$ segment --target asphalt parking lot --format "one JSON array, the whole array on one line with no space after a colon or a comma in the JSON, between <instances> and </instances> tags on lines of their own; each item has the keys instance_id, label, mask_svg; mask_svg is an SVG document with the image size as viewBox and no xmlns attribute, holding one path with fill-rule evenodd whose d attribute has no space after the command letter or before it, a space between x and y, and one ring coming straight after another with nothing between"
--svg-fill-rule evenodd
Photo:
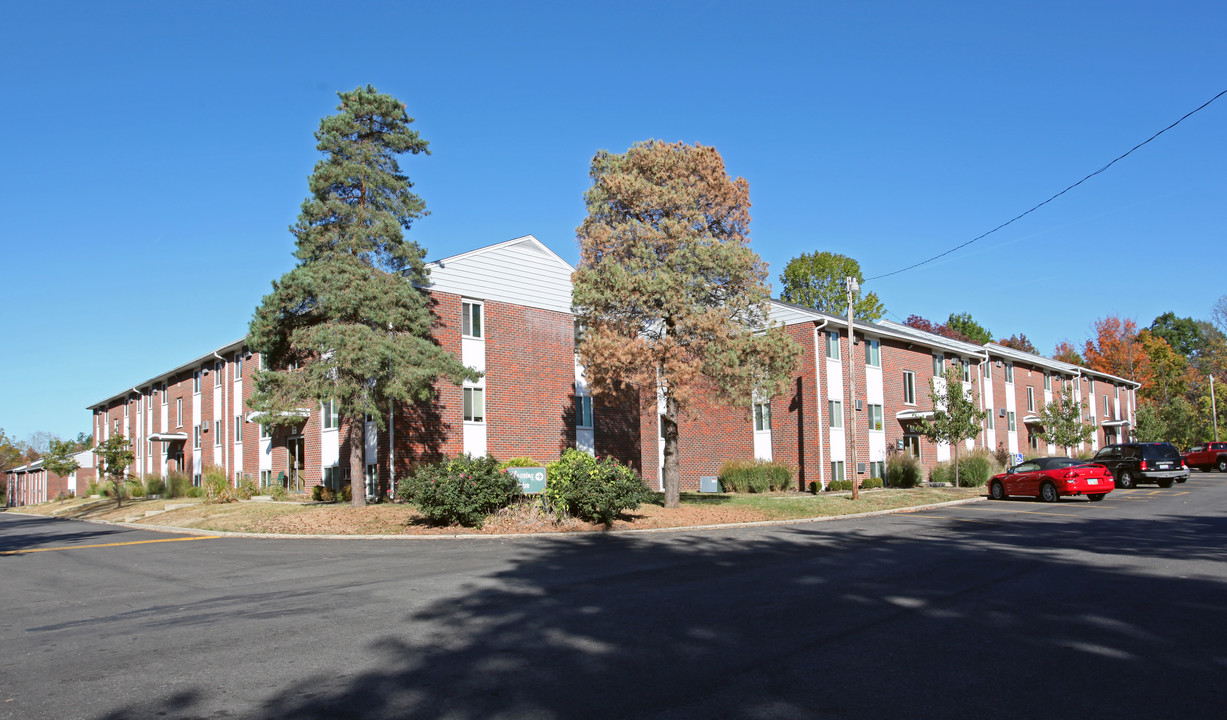
<instances>
[{"instance_id":1,"label":"asphalt parking lot","mask_svg":"<svg viewBox=\"0 0 1227 720\"><path fill-rule=\"evenodd\" d=\"M1227 704L1227 475L1196 473L1183 485L1114 491L1100 504L1072 497L1050 505L1022 498L836 522L656 534L425 542L190 538L147 531L0 513L0 668L0 718L264 717L462 718L961 717L984 713L1006 718L1135 716L1219 718Z\"/></svg>"}]
</instances>

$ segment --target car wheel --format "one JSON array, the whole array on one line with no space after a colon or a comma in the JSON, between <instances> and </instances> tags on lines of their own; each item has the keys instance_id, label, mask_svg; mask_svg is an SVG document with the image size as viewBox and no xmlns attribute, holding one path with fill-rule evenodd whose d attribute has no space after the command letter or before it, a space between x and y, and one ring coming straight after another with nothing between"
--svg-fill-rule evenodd
<instances>
[{"instance_id":1,"label":"car wheel","mask_svg":"<svg viewBox=\"0 0 1227 720\"><path fill-rule=\"evenodd\" d=\"M1117 487L1125 489L1135 488L1136 482L1132 474L1129 470L1122 470L1116 479L1116 483Z\"/></svg>"},{"instance_id":2,"label":"car wheel","mask_svg":"<svg viewBox=\"0 0 1227 720\"><path fill-rule=\"evenodd\" d=\"M1102 501L1105 497L1107 493L1100 493L1096 494L1091 494L1087 496L1091 502L1095 502Z\"/></svg>"},{"instance_id":3,"label":"car wheel","mask_svg":"<svg viewBox=\"0 0 1227 720\"><path fill-rule=\"evenodd\" d=\"M1220 458L1217 462L1217 470L1220 472L1227 472L1227 458Z\"/></svg>"},{"instance_id":4,"label":"car wheel","mask_svg":"<svg viewBox=\"0 0 1227 720\"><path fill-rule=\"evenodd\" d=\"M1040 499L1045 502L1050 503L1056 502L1059 498L1059 495L1055 486L1051 483L1045 482L1040 489Z\"/></svg>"},{"instance_id":5,"label":"car wheel","mask_svg":"<svg viewBox=\"0 0 1227 720\"><path fill-rule=\"evenodd\" d=\"M995 481L990 486L990 497L995 500L1004 500L1007 496L1004 490L1003 482Z\"/></svg>"},{"instance_id":6,"label":"car wheel","mask_svg":"<svg viewBox=\"0 0 1227 720\"><path fill-rule=\"evenodd\" d=\"M1170 488L1173 484L1173 480L1169 479L1162 480L1158 480L1157 483L1160 488Z\"/></svg>"}]
</instances>

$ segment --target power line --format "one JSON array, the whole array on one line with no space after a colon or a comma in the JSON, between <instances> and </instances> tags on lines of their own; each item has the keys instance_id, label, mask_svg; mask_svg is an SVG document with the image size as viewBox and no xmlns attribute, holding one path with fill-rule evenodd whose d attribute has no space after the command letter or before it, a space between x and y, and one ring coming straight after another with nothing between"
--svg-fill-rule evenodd
<instances>
[{"instance_id":1,"label":"power line","mask_svg":"<svg viewBox=\"0 0 1227 720\"><path fill-rule=\"evenodd\" d=\"M1166 127L1111 161L1099 169L1091 173L1040 203L992 229L974 238L927 259L914 264L892 272L868 278L866 282L896 275L932 262L980 240L1004 228L1047 204L1095 176L1105 171L1118 162L1182 122L1184 120L1203 109L1227 93L1226 89Z\"/></svg>"}]
</instances>

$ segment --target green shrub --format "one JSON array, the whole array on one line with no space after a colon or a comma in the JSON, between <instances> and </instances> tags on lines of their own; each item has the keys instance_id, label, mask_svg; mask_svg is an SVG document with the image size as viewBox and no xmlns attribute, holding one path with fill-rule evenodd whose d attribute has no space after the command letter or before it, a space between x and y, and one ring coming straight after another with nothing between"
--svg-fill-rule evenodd
<instances>
[{"instance_id":1,"label":"green shrub","mask_svg":"<svg viewBox=\"0 0 1227 720\"><path fill-rule=\"evenodd\" d=\"M352 500L352 486L350 482L345 482L336 494L336 500L345 503L350 503Z\"/></svg>"},{"instance_id":2,"label":"green shrub","mask_svg":"<svg viewBox=\"0 0 1227 720\"><path fill-rule=\"evenodd\" d=\"M542 467L546 465L530 457L522 456L507 459L499 463L500 468L506 469L512 467Z\"/></svg>"},{"instance_id":3,"label":"green shrub","mask_svg":"<svg viewBox=\"0 0 1227 720\"><path fill-rule=\"evenodd\" d=\"M312 487L311 496L313 501L322 502L336 502L336 492L330 487L323 485L316 485Z\"/></svg>"},{"instance_id":4,"label":"green shrub","mask_svg":"<svg viewBox=\"0 0 1227 720\"><path fill-rule=\"evenodd\" d=\"M522 494L519 481L490 456L474 458L466 453L437 463L420 465L411 476L402 481L397 494L398 498L411 503L432 523L480 527L489 515L509 505Z\"/></svg>"},{"instance_id":5,"label":"green shrub","mask_svg":"<svg viewBox=\"0 0 1227 720\"><path fill-rule=\"evenodd\" d=\"M793 488L793 475L790 467L783 463L755 459L754 461L732 460L723 463L718 472L718 477L722 491L745 493L750 492L757 493L787 490Z\"/></svg>"},{"instance_id":6,"label":"green shrub","mask_svg":"<svg viewBox=\"0 0 1227 720\"><path fill-rule=\"evenodd\" d=\"M907 453L897 453L889 457L886 462L885 485L894 488L915 488L923 482L923 471L919 459Z\"/></svg>"},{"instance_id":7,"label":"green shrub","mask_svg":"<svg viewBox=\"0 0 1227 720\"><path fill-rule=\"evenodd\" d=\"M852 490L853 485L851 480L832 480L827 485L827 491L833 492L842 491L848 491Z\"/></svg>"},{"instance_id":8,"label":"green shrub","mask_svg":"<svg viewBox=\"0 0 1227 720\"><path fill-rule=\"evenodd\" d=\"M125 483L126 487L125 492L128 497L136 498L145 497L145 487L140 481L134 480L130 480Z\"/></svg>"},{"instance_id":9,"label":"green shrub","mask_svg":"<svg viewBox=\"0 0 1227 720\"><path fill-rule=\"evenodd\" d=\"M929 481L933 483L946 483L953 484L954 480L954 472L953 465L948 462L942 462L935 466L930 472L929 477Z\"/></svg>"},{"instance_id":10,"label":"green shrub","mask_svg":"<svg viewBox=\"0 0 1227 720\"><path fill-rule=\"evenodd\" d=\"M559 460L547 465L547 485L545 493L548 502L555 512L591 522L599 522L609 527L624 510L631 510L654 497L634 470L612 458L600 459L576 449L566 449Z\"/></svg>"},{"instance_id":11,"label":"green shrub","mask_svg":"<svg viewBox=\"0 0 1227 720\"><path fill-rule=\"evenodd\" d=\"M996 453L977 447L974 451L961 453L958 464L958 484L963 487L976 487L985 485L992 476L1000 472L1000 466L996 463ZM938 464L930 473L930 482L943 482L955 485L955 470L953 461L949 461Z\"/></svg>"},{"instance_id":12,"label":"green shrub","mask_svg":"<svg viewBox=\"0 0 1227 720\"><path fill-rule=\"evenodd\" d=\"M284 486L275 483L267 487L267 493L273 501L285 501L288 497L288 492Z\"/></svg>"},{"instance_id":13,"label":"green shrub","mask_svg":"<svg viewBox=\"0 0 1227 720\"><path fill-rule=\"evenodd\" d=\"M239 499L248 500L259 492L259 489L250 477L245 477L240 482L236 492Z\"/></svg>"},{"instance_id":14,"label":"green shrub","mask_svg":"<svg viewBox=\"0 0 1227 720\"><path fill-rule=\"evenodd\" d=\"M145 486L144 488L146 495L165 495L166 485L163 479L157 476L150 476L145 479Z\"/></svg>"},{"instance_id":15,"label":"green shrub","mask_svg":"<svg viewBox=\"0 0 1227 720\"><path fill-rule=\"evenodd\" d=\"M196 486L190 486L186 489L185 496L192 498L199 498L204 495L204 491L202 487Z\"/></svg>"},{"instance_id":16,"label":"green shrub","mask_svg":"<svg viewBox=\"0 0 1227 720\"><path fill-rule=\"evenodd\" d=\"M87 486L86 495L89 496L98 495L102 495L103 493L102 487L95 481L91 480Z\"/></svg>"},{"instance_id":17,"label":"green shrub","mask_svg":"<svg viewBox=\"0 0 1227 720\"><path fill-rule=\"evenodd\" d=\"M209 466L203 474L202 485L206 502L213 503L229 503L237 500L235 489L231 487L229 480L224 471L216 466Z\"/></svg>"},{"instance_id":18,"label":"green shrub","mask_svg":"<svg viewBox=\"0 0 1227 720\"><path fill-rule=\"evenodd\" d=\"M192 486L191 478L181 473L173 472L166 477L166 496L173 498L189 496L189 491Z\"/></svg>"},{"instance_id":19,"label":"green shrub","mask_svg":"<svg viewBox=\"0 0 1227 720\"><path fill-rule=\"evenodd\" d=\"M861 489L875 489L884 487L882 478L868 478L861 481Z\"/></svg>"},{"instance_id":20,"label":"green shrub","mask_svg":"<svg viewBox=\"0 0 1227 720\"><path fill-rule=\"evenodd\" d=\"M821 483L817 482L810 482L808 485L808 491L814 494L819 494L822 490Z\"/></svg>"}]
</instances>

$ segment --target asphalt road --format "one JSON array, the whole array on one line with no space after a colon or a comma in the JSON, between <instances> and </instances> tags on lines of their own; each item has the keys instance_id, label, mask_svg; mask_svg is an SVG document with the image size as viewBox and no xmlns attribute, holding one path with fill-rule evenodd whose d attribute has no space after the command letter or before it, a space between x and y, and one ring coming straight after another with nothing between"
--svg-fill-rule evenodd
<instances>
[{"instance_id":1,"label":"asphalt road","mask_svg":"<svg viewBox=\"0 0 1227 720\"><path fill-rule=\"evenodd\" d=\"M1190 482L1164 491L1153 486L1114 492L1101 504L1068 498L1053 506L1020 499L861 519L774 527L634 535L416 541L203 539L0 513L0 583L0 718L778 718L1223 718L1227 703L1227 475L1194 473Z\"/></svg>"}]
</instances>

